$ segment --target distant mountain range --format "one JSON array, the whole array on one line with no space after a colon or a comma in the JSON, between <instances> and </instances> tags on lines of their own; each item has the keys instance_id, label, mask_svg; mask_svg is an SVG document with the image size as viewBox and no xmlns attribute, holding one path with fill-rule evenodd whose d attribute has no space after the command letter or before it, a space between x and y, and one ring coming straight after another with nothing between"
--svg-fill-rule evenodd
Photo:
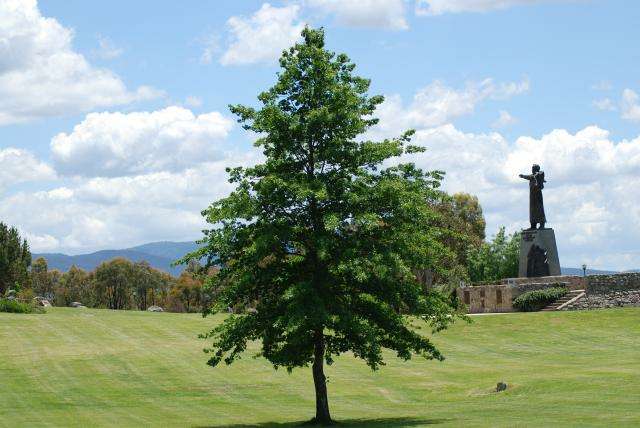
<instances>
[{"instance_id":1,"label":"distant mountain range","mask_svg":"<svg viewBox=\"0 0 640 428\"><path fill-rule=\"evenodd\" d=\"M575 275L582 276L583 272L582 268L573 268L561 267L561 271L562 275ZM601 270L587 269L586 272L588 276L589 275L604 275L618 273L617 271Z\"/></svg>"},{"instance_id":2,"label":"distant mountain range","mask_svg":"<svg viewBox=\"0 0 640 428\"><path fill-rule=\"evenodd\" d=\"M177 277L185 268L185 266L172 266L172 263L181 258L186 254L197 249L198 245L194 242L171 242L165 241L146 244L130 248L118 250L103 250L88 254L84 254L71 256L58 253L49 253L33 254L33 261L39 257L43 257L47 262L49 269L56 269L64 272L69 270L74 265L88 271L94 270L97 266L106 261L121 257L134 262L146 261L153 267L171 274Z\"/></svg>"},{"instance_id":3,"label":"distant mountain range","mask_svg":"<svg viewBox=\"0 0 640 428\"><path fill-rule=\"evenodd\" d=\"M104 250L92 253L72 256L58 253L49 253L33 254L33 259L40 257L46 258L49 269L57 269L61 271L67 271L73 265L89 271L94 269L101 263L120 257L127 259L134 262L145 261L155 268L177 276L184 270L185 266L172 266L173 262L181 258L186 254L195 250L199 246L194 242L176 242L165 241L146 244L130 248L118 250ZM561 267L562 275L582 275L584 271L580 268ZM618 273L614 271L587 269L587 274L593 275L598 274L607 274Z\"/></svg>"}]
</instances>

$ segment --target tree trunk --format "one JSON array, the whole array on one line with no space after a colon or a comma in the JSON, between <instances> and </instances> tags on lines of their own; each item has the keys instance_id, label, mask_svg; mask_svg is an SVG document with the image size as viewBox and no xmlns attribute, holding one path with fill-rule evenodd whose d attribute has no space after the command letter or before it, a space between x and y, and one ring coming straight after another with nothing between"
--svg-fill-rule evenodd
<instances>
[{"instance_id":1,"label":"tree trunk","mask_svg":"<svg viewBox=\"0 0 640 428\"><path fill-rule=\"evenodd\" d=\"M328 398L326 380L323 369L324 361L325 345L322 331L318 331L315 336L314 355L314 361L312 367L316 399L316 415L314 419L314 422L321 425L330 425L332 422L329 410Z\"/></svg>"}]
</instances>

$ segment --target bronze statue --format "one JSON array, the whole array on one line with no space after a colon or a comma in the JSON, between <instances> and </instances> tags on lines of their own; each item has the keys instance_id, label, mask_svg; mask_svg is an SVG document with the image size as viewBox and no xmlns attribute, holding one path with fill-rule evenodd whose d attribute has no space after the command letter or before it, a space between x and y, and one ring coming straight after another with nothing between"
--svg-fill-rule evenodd
<instances>
[{"instance_id":1,"label":"bronze statue","mask_svg":"<svg viewBox=\"0 0 640 428\"><path fill-rule=\"evenodd\" d=\"M532 174L528 175L520 174L519 177L529 181L530 195L530 199L529 214L531 226L530 230L535 230L538 223L539 225L539 229L544 229L546 220L543 201L542 190L544 187L545 179L544 172L540 170L540 166L535 163L532 167Z\"/></svg>"}]
</instances>

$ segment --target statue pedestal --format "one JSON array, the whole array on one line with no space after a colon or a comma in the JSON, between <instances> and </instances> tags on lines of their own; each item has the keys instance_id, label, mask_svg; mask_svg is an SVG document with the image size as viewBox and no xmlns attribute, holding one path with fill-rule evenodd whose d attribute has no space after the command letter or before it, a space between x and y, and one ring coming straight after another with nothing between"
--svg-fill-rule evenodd
<instances>
[{"instance_id":1,"label":"statue pedestal","mask_svg":"<svg viewBox=\"0 0 640 428\"><path fill-rule=\"evenodd\" d=\"M561 275L561 272L554 231L550 228L544 228L546 229L524 230L521 233L519 268L519 277L531 277L554 276Z\"/></svg>"}]
</instances>

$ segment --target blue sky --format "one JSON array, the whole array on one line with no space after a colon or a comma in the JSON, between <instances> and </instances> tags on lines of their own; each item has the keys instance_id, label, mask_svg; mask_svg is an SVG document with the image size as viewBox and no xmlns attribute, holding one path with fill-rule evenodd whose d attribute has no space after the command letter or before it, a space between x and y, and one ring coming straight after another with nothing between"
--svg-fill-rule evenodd
<instances>
[{"instance_id":1,"label":"blue sky","mask_svg":"<svg viewBox=\"0 0 640 428\"><path fill-rule=\"evenodd\" d=\"M429 149L412 160L422 167L446 170L446 190L477 193L485 209L490 235L502 224L512 231L527 224L527 186L513 178L538 161L550 180L545 194L549 224L556 230L562 265L621 269L640 268L640 192L634 191L640 183L640 27L640 4L626 1L452 0L343 0L174 2L162 1L111 2L0 0L0 220L18 225L37 251L80 252L133 245L156 240L185 240L198 238L203 225L198 211L230 190L224 182L224 165L253 163L261 157L227 111L230 103L254 104L257 93L274 82L278 53L295 41L302 25L325 26L328 48L348 54L356 63L358 73L372 79L372 91L388 97L380 111L381 125L370 134L384 138L410 127L417 129L416 141Z\"/></svg>"}]
</instances>

